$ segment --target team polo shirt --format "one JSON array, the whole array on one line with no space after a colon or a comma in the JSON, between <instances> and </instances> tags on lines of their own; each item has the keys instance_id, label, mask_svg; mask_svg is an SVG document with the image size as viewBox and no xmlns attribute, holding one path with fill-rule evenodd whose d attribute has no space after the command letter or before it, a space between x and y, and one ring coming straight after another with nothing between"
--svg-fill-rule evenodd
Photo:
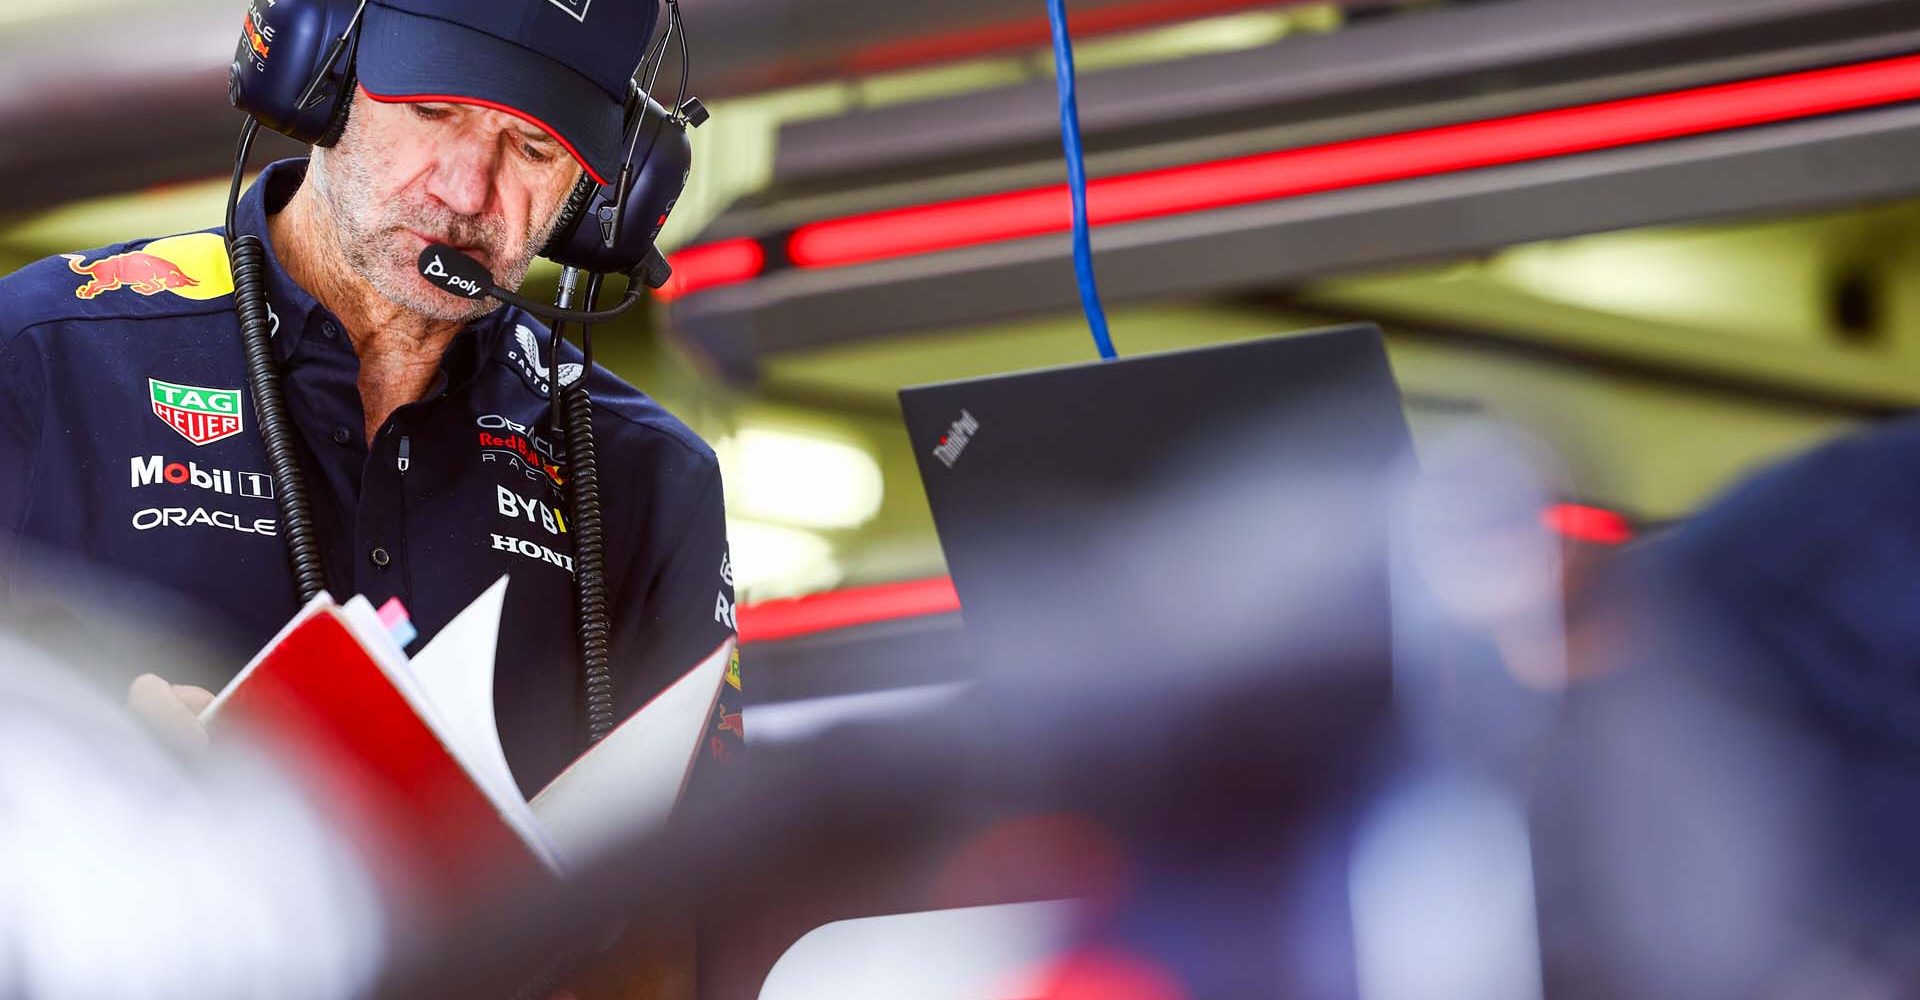
<instances>
[{"instance_id":1,"label":"team polo shirt","mask_svg":"<svg viewBox=\"0 0 1920 1000\"><path fill-rule=\"evenodd\" d=\"M242 649L264 645L297 610L296 590L245 366L223 236L212 230L43 259L0 281L0 469L0 530L13 530L4 552L9 577L28 559L56 558L66 581L85 588L127 578L155 585ZM282 270L268 243L272 343L325 558L327 588L336 598L401 599L420 635L407 649L415 652L499 576L509 575L495 669L496 718L504 749L523 792L536 792L585 746L574 604L574 549L563 491L568 469L564 447L551 426L542 351L549 330L525 312L503 307L469 324L454 338L426 395L396 410L369 442L357 387L358 359L342 324ZM613 634L612 655L618 710L623 718L722 644L733 632L733 593L718 466L712 449L653 400L597 366L586 377L593 405ZM270 166L240 202L236 225L267 240L266 217L288 203L304 176L305 160ZM711 754L725 755L740 733L737 662L707 734ZM579 378L580 353L563 346L561 378Z\"/></svg>"}]
</instances>

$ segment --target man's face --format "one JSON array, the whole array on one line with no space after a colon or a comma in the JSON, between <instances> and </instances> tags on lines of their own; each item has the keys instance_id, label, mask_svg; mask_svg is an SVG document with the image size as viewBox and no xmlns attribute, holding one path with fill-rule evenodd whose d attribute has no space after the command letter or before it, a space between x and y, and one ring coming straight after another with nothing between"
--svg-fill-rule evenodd
<instances>
[{"instance_id":1,"label":"man's face","mask_svg":"<svg viewBox=\"0 0 1920 1000\"><path fill-rule=\"evenodd\" d=\"M430 285L417 273L416 258L430 241L453 246L486 266L499 286L517 290L534 256L544 246L581 168L547 133L507 113L469 105L445 103L389 104L373 101L356 90L347 129L336 146L316 152L308 175L331 217L335 236L348 264L387 300L434 319L462 322L487 312L490 304L460 298Z\"/></svg>"}]
</instances>

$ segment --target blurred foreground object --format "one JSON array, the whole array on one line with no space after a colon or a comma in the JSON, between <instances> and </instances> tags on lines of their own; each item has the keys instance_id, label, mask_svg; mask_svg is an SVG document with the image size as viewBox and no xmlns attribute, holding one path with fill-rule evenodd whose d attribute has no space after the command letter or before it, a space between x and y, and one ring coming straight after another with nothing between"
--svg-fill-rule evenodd
<instances>
[{"instance_id":1,"label":"blurred foreground object","mask_svg":"<svg viewBox=\"0 0 1920 1000\"><path fill-rule=\"evenodd\" d=\"M353 856L274 772L242 752L179 758L65 666L7 636L0 635L0 994L10 1000L147 1000L266 997L320 1000L358 995L375 975L384 954L386 928L376 888Z\"/></svg>"},{"instance_id":2,"label":"blurred foreground object","mask_svg":"<svg viewBox=\"0 0 1920 1000\"><path fill-rule=\"evenodd\" d=\"M699 903L728 930L703 955L702 1000L745 1000L797 984L814 927L845 937L867 916L934 913L926 925L1023 902L1060 900L1011 996L1116 1000L1308 997L1376 999L1911 997L1917 974L1911 815L1920 801L1897 724L1910 649L1827 660L1751 636L1796 628L1782 605L1740 615L1724 589L1765 579L1742 561L1774 543L1814 559L1865 521L1815 519L1795 530L1718 536L1718 518L1817 469L1839 485L1825 452L1770 478L1615 569L1597 598L1563 627L1558 545L1537 514L1564 487L1555 462L1523 435L1488 430L1429 443L1420 474L1397 486L1393 663L1297 592L1366 575L1375 550L1285 531L1241 531L1246 511L1270 511L1272 524L1309 526L1351 517L1337 462L1315 475L1248 468L1243 439L1229 438L1130 501L1087 510L1082 531L1001 550L1024 582L999 633L1033 639L981 664L977 681L931 710L785 743L691 801L679 824L616 852L571 890L475 912L472 928L404 961L382 995L487 995L617 910L638 904L642 925ZM1782 681L1821 662L1887 666L1880 718L1855 722ZM1151 572L1186 584L1175 596L1115 606L1068 585L1089 566L1110 567L1112 592ZM844 958L805 995L892 981L902 954ZM1920 472L1845 443L1897 507ZM1877 562L1868 552L1833 573L1908 571L1920 558ZM1011 955L984 936L944 968ZM1147 531L1183 543L1133 550L1115 541ZM1685 554L1716 551L1703 581ZM1835 505L1877 504L1864 484ZM790 947L793 965L767 977Z\"/></svg>"},{"instance_id":3,"label":"blurred foreground object","mask_svg":"<svg viewBox=\"0 0 1920 1000\"><path fill-rule=\"evenodd\" d=\"M1911 844L1920 815L1920 506L1920 420L1907 418L1833 443L1759 474L1631 557L1573 621L1576 672L1592 677L1570 697L1539 779L1534 823L1555 910L1545 915L1560 986L1571 995L1905 997L1920 991L1920 859Z\"/></svg>"},{"instance_id":4,"label":"blurred foreground object","mask_svg":"<svg viewBox=\"0 0 1920 1000\"><path fill-rule=\"evenodd\" d=\"M1383 612L1385 497L1355 489L1383 483L1378 450L1329 446L1288 451L1315 461L1276 462L1247 443L1272 440L1275 420L1325 415L1330 401L1321 393L1218 431L1217 441L1163 455L1148 474L1079 506L1071 532L1052 521L1028 524L1032 537L997 539L1005 567L992 649L973 682L931 708L778 744L689 798L667 830L613 849L567 888L473 910L474 924L402 962L381 995L491 995L535 972L546 957L628 907L641 927L696 907L721 934L702 940L701 998L754 998L802 969L767 978L781 956L816 928L855 918L908 913L942 913L1065 900L1034 951L1001 948L980 934L974 955L946 955L938 968L977 970L1007 956L1030 963L1014 996L1130 1000L1287 995L1353 996L1343 843L1392 734ZM842 964L843 996L854 996L895 967L898 955ZM993 439L1036 424L994 423L979 410L983 431L964 461L983 460ZM1359 520L1380 529L1329 537L1310 528ZM949 996L953 982L930 982L920 996Z\"/></svg>"}]
</instances>

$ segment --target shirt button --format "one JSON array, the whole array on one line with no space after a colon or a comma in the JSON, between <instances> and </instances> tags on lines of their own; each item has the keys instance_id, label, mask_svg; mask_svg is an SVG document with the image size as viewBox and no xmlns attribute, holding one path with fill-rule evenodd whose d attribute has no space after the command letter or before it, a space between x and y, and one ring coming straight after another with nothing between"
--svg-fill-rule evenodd
<instances>
[{"instance_id":1,"label":"shirt button","mask_svg":"<svg viewBox=\"0 0 1920 1000\"><path fill-rule=\"evenodd\" d=\"M389 553L384 547L376 546L370 551L370 558L374 565L381 567L385 567L390 564L391 558Z\"/></svg>"},{"instance_id":2,"label":"shirt button","mask_svg":"<svg viewBox=\"0 0 1920 1000\"><path fill-rule=\"evenodd\" d=\"M338 339L340 331L338 325L331 321L327 321L322 324L321 330L324 337L330 340Z\"/></svg>"},{"instance_id":3,"label":"shirt button","mask_svg":"<svg viewBox=\"0 0 1920 1000\"><path fill-rule=\"evenodd\" d=\"M351 432L345 426L336 428L332 435L332 439L338 444L345 445L349 443L352 437Z\"/></svg>"}]
</instances>

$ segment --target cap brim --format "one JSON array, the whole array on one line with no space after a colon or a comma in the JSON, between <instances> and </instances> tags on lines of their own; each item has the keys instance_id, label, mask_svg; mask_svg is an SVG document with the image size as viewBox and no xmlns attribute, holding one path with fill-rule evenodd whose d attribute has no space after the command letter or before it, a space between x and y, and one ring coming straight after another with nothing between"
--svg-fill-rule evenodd
<instances>
[{"instance_id":1,"label":"cap brim","mask_svg":"<svg viewBox=\"0 0 1920 1000\"><path fill-rule=\"evenodd\" d=\"M619 172L623 103L568 67L529 50L462 25L371 4L364 11L356 59L358 82L371 100L399 103L447 102L479 105L513 115L541 129L566 148L596 182L604 185Z\"/></svg>"}]
</instances>

